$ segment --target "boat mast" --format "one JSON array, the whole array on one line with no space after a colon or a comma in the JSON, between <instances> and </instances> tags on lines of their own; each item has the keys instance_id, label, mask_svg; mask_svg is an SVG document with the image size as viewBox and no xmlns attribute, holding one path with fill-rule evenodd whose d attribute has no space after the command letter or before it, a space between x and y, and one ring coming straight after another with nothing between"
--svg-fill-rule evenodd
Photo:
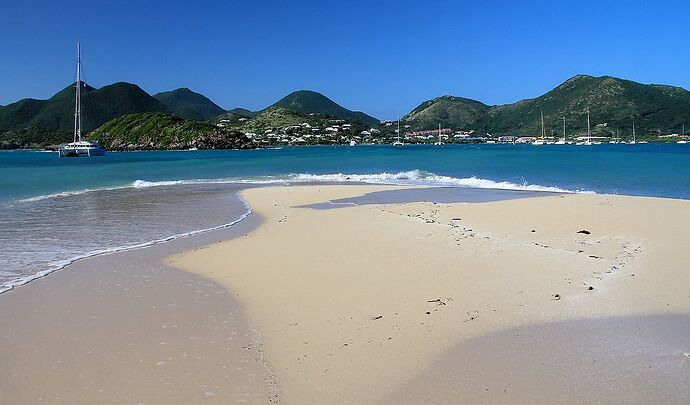
<instances>
[{"instance_id":1,"label":"boat mast","mask_svg":"<svg viewBox=\"0 0 690 405\"><path fill-rule=\"evenodd\" d=\"M636 142L636 138L635 125L635 121L633 116L632 130L633 140L633 142Z\"/></svg>"},{"instance_id":2,"label":"boat mast","mask_svg":"<svg viewBox=\"0 0 690 405\"><path fill-rule=\"evenodd\" d=\"M398 118L397 127L397 141L400 142L400 117Z\"/></svg>"},{"instance_id":3,"label":"boat mast","mask_svg":"<svg viewBox=\"0 0 690 405\"><path fill-rule=\"evenodd\" d=\"M587 142L590 143L591 143L591 137L590 118L590 111L588 108L587 113L587 134L588 138Z\"/></svg>"},{"instance_id":4,"label":"boat mast","mask_svg":"<svg viewBox=\"0 0 690 405\"><path fill-rule=\"evenodd\" d=\"M542 141L544 141L545 135L544 121L543 110L540 112L541 116L541 137Z\"/></svg>"},{"instance_id":5,"label":"boat mast","mask_svg":"<svg viewBox=\"0 0 690 405\"><path fill-rule=\"evenodd\" d=\"M440 145L441 143L441 125L439 122L438 129L439 127L438 132L438 141Z\"/></svg>"},{"instance_id":6,"label":"boat mast","mask_svg":"<svg viewBox=\"0 0 690 405\"><path fill-rule=\"evenodd\" d=\"M564 115L563 118L563 141L566 142L566 119Z\"/></svg>"},{"instance_id":7,"label":"boat mast","mask_svg":"<svg viewBox=\"0 0 690 405\"><path fill-rule=\"evenodd\" d=\"M82 124L81 119L81 91L80 68L80 45L81 44L77 43L77 61L76 74L77 78L76 83L75 108L74 125L74 130L73 137L75 142L81 141L81 128Z\"/></svg>"}]
</instances>

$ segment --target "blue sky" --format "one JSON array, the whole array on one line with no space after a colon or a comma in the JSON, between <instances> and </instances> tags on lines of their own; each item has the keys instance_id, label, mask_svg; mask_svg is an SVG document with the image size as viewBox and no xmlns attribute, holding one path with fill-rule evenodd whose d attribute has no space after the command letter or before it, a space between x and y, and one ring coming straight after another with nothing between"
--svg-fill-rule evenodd
<instances>
[{"instance_id":1,"label":"blue sky","mask_svg":"<svg viewBox=\"0 0 690 405\"><path fill-rule=\"evenodd\" d=\"M690 1L681 1L453 1L137 1L68 1L3 0L0 6L0 105L26 97L47 98L72 82L75 41L81 41L86 81L97 87L121 80L135 83L151 94L184 86L204 94L224 108L262 109L293 90L312 89L323 93L347 108L362 110L379 118L394 118L409 111L424 100L445 94L474 98L488 104L502 104L542 94L575 74L611 75L646 83L661 83L690 88Z\"/></svg>"}]
</instances>

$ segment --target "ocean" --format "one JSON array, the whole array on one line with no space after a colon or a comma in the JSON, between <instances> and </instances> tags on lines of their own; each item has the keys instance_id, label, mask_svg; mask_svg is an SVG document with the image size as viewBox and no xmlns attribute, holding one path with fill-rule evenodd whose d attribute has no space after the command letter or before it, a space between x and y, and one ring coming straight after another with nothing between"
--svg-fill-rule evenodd
<instances>
[{"instance_id":1,"label":"ocean","mask_svg":"<svg viewBox=\"0 0 690 405\"><path fill-rule=\"evenodd\" d=\"M232 225L247 215L250 209L236 195L242 188L264 184L355 182L386 184L414 184L512 190L599 193L690 199L690 144L649 144L632 145L560 146L503 145L385 146L331 146L295 147L242 151L172 151L110 152L104 157L93 158L59 159L56 153L33 151L0 151L0 293L61 268L77 259L104 253L144 246L214 228Z\"/></svg>"}]
</instances>

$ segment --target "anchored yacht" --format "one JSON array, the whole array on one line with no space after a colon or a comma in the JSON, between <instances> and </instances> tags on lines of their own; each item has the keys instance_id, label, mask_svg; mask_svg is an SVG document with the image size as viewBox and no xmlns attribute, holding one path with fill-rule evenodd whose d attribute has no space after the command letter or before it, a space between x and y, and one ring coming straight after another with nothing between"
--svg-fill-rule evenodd
<instances>
[{"instance_id":1,"label":"anchored yacht","mask_svg":"<svg viewBox=\"0 0 690 405\"><path fill-rule=\"evenodd\" d=\"M77 47L77 75L75 101L74 126L73 142L65 144L59 146L58 151L59 157L101 156L105 155L106 150L97 143L99 142L82 140L81 130L82 126L81 117L81 88L82 86L81 75L80 46L78 42Z\"/></svg>"}]
</instances>

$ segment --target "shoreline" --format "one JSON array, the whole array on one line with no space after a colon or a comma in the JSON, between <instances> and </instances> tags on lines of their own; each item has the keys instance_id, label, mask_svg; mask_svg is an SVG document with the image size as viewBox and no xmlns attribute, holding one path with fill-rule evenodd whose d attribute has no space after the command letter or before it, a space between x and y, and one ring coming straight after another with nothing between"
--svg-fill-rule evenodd
<instances>
[{"instance_id":1,"label":"shoreline","mask_svg":"<svg viewBox=\"0 0 690 405\"><path fill-rule=\"evenodd\" d=\"M25 285L39 279L46 277L55 272L62 270L75 263L92 258L152 247L162 243L170 242L175 240L193 237L201 234L230 228L238 224L248 218L252 212L251 208L241 196L241 190L234 194L246 209L246 212L230 222L208 228L198 229L182 233L172 235L149 241L140 243L106 248L100 250L88 252L84 254L56 262L50 263L52 267L35 274L9 281L7 288L0 288L0 296L3 294ZM115 189L112 188L107 191Z\"/></svg>"},{"instance_id":2,"label":"shoreline","mask_svg":"<svg viewBox=\"0 0 690 405\"><path fill-rule=\"evenodd\" d=\"M280 182L272 183L246 183L230 181L215 181L211 180L199 182L192 180L149 182L138 180L130 185L70 191L32 197L18 200L19 203L31 203L55 198L72 197L90 193L105 192L142 188L176 186L197 186L201 184L217 184L235 187L234 196L246 211L229 222L175 234L163 236L156 239L137 243L130 243L118 246L106 247L47 263L47 268L36 273L5 281L0 288L0 295L61 270L73 263L89 258L153 246L157 244L216 230L231 227L245 219L253 211L241 195L242 190L255 187L283 187L312 185L316 184L329 185L381 186L388 187L392 190L418 189L422 191L428 190L433 194L429 197L454 200L459 195L467 194L471 196L466 202L478 202L484 200L494 200L508 198L520 198L540 195L540 193L555 193L559 191L534 191L491 188L476 188L406 184L376 184L354 181L340 182L334 181L319 183L306 182L284 183ZM433 190L449 190L445 193L434 193ZM363 203L369 198L375 197L363 196ZM409 201L418 201L413 198Z\"/></svg>"},{"instance_id":3,"label":"shoreline","mask_svg":"<svg viewBox=\"0 0 690 405\"><path fill-rule=\"evenodd\" d=\"M164 263L164 258L179 251L201 249L208 244L237 237L259 225L262 219L257 215L252 215L236 225L146 247L91 257L77 261L56 272L0 296L0 323L6 326L0 334L0 402L19 403L59 402L80 403L103 403L180 401L214 403L226 403L230 401L276 403L280 389L264 354L261 334L252 324L234 295L209 279L171 268Z\"/></svg>"},{"instance_id":4,"label":"shoreline","mask_svg":"<svg viewBox=\"0 0 690 405\"><path fill-rule=\"evenodd\" d=\"M598 317L620 317L623 330L633 324L658 322L643 316L656 314L683 315L690 313L690 297L679 295L679 287L688 277L673 270L690 259L681 246L687 246L687 237L677 231L689 222L686 200L628 196L540 193L541 197L484 202L379 201L368 194L382 193L400 197L400 191L443 189L406 186L359 184L315 184L248 188L241 191L253 213L233 226L140 248L83 259L0 297L0 322L21 327L0 335L0 361L17 366L2 369L0 402L13 398L32 403L29 395L87 398L99 402L118 402L114 391L93 391L94 385L116 386L131 391L131 400L165 398L172 393L157 369L168 366L160 348L175 346L174 353L203 350L204 364L185 359L167 379L193 374L214 381L205 392L180 379L174 391L178 398L223 403L232 398L254 398L254 402L382 402L458 401L456 386L471 382L452 359L465 358L479 349L492 352L492 365L513 354L505 348L520 343L526 352L519 360L559 351L534 349L540 340L522 343L507 331L516 330L529 335L541 334L562 343L568 340L547 325L572 325L571 330L591 329ZM661 210L661 226L643 215L630 229L648 228L663 243L626 233L625 221L611 222L607 216L629 218L642 208ZM687 361L676 343L666 345L664 354L646 359L666 373L669 360L677 366L675 377L690 375ZM206 318L214 322L231 314L236 330L221 329L200 348L185 339L202 337ZM152 333L162 318L187 323L187 336L178 336L172 346L167 331ZM515 386L503 394L493 388L488 393L464 390L463 398L481 402L515 398ZM463 366L499 376L509 370L522 377L514 361L499 369L481 369L486 357L476 357ZM136 310L150 308L137 316L135 339L117 326L130 320L115 312ZM340 199L360 202L322 210L303 207ZM117 362L117 349L139 347L136 353L124 351L121 360L145 357L143 365ZM670 266L661 282L642 270L648 266ZM38 390L29 380L18 380L20 374L46 377L46 385ZM154 303L163 297L179 309L182 302L196 309L178 312ZM682 387L659 384L670 390L667 403L687 393ZM154 288L138 295L136 305L125 299L131 288ZM242 345L214 345L222 335L226 338L244 337ZM142 377L136 382L126 374L103 376L104 366ZM513 383L538 386L549 378L540 373L541 380L519 379ZM558 211L583 213L579 226ZM226 371L239 361L259 369ZM72 319L67 330L55 324L63 315ZM544 398L558 398L563 392L552 388ZM578 360L572 354L559 358L565 364ZM97 361L89 347L99 347L101 359ZM678 329L665 328L669 336L678 337ZM675 252L664 258L653 252ZM34 330L44 330L47 336L35 336ZM558 274L547 274L551 267L560 269ZM210 374L208 361L219 371ZM634 399L646 398L633 389ZM596 354L606 357L606 345ZM592 234L575 234L581 227ZM613 342L609 352L620 352ZM108 306L101 305L106 291Z\"/></svg>"},{"instance_id":5,"label":"shoreline","mask_svg":"<svg viewBox=\"0 0 690 405\"><path fill-rule=\"evenodd\" d=\"M187 148L171 149L109 149L108 152L114 152L118 153L127 152L159 152L200 151L211 151L226 150L230 151L251 150L261 150L290 147L292 148L337 146L340 147L350 146L349 141L337 144L326 143L320 144L294 144L286 145L278 143L269 145L258 145L253 148L233 148L229 149L215 148L207 148L191 149ZM589 146L614 145L639 145L650 144L655 145L678 144L677 139L669 140L652 140L639 141L634 144L627 142L622 142L612 143L606 142ZM464 145L493 145L516 146L533 146L529 143L522 143L500 142L496 143L478 142L446 142L443 146ZM58 145L48 145L44 148L0 148L0 152L26 151L39 152L57 152ZM391 138L389 143L358 143L357 146L393 146L394 138ZM412 142L408 141L404 146L434 146L435 142ZM539 146L582 146L574 143L564 145L552 143ZM555 142L555 138L550 139ZM530 137L528 134L524 137Z\"/></svg>"}]
</instances>

